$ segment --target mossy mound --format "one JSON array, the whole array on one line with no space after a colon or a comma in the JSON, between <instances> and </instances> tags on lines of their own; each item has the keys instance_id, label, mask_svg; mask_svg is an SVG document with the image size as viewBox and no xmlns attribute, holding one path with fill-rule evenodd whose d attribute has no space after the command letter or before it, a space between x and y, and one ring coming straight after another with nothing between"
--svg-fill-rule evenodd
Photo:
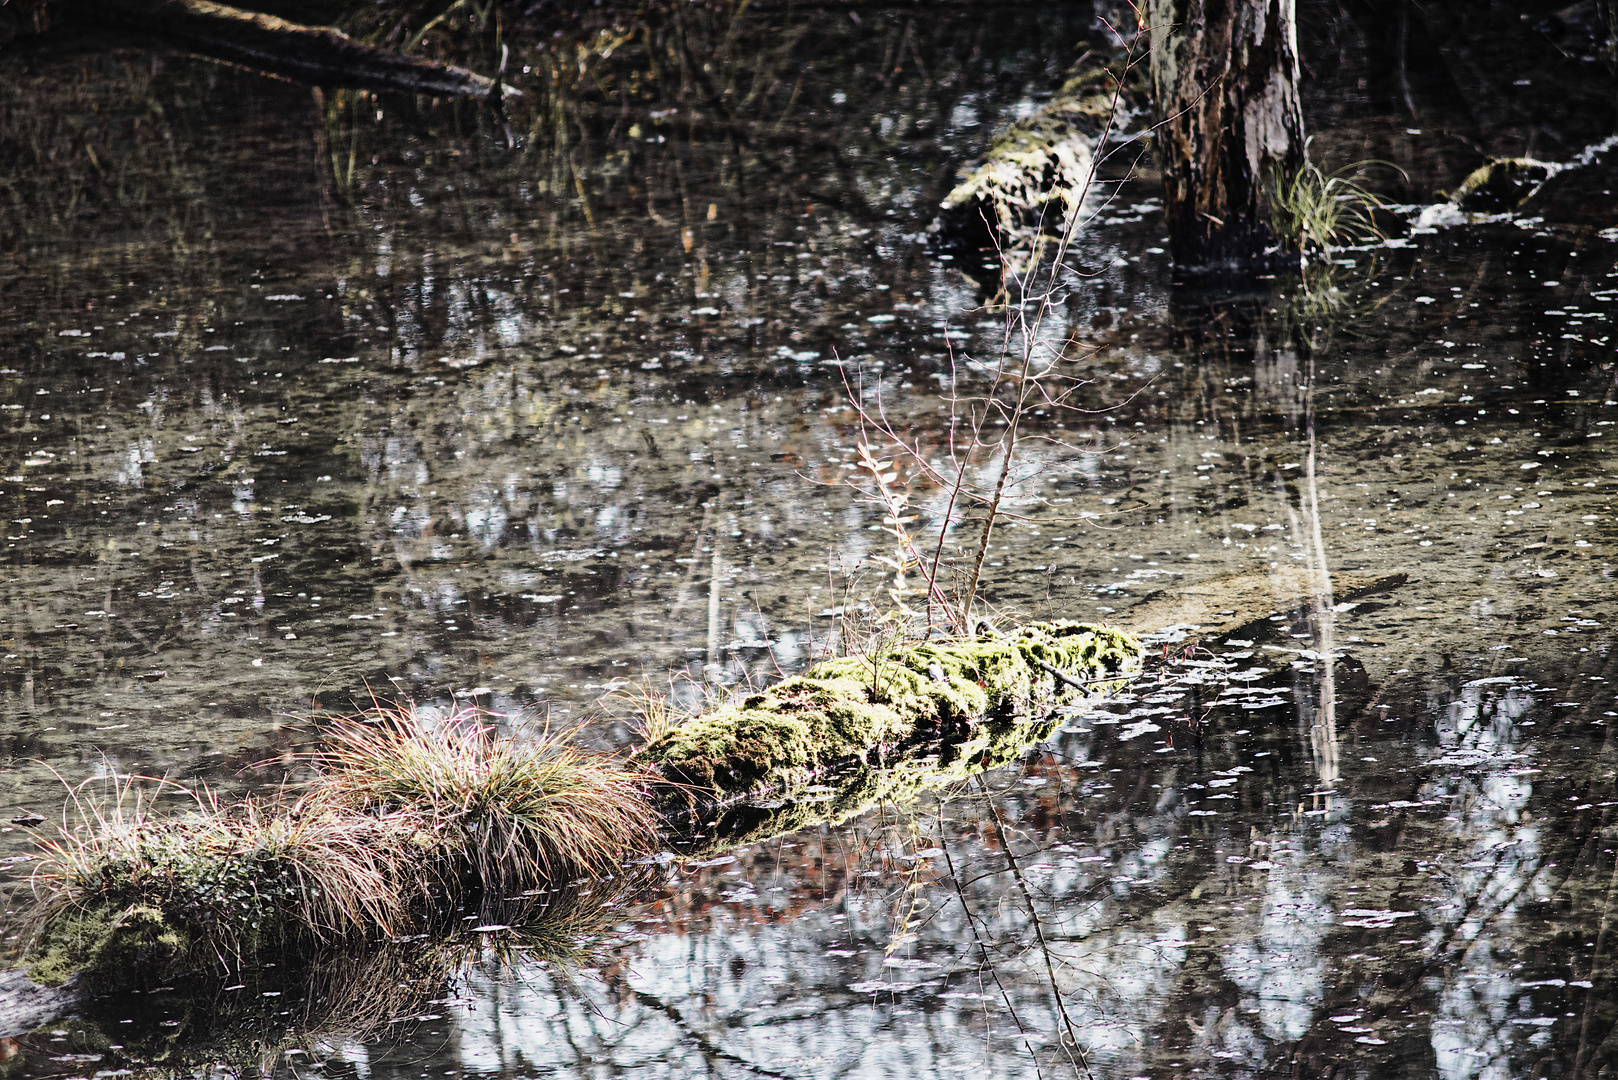
<instances>
[{"instance_id":1,"label":"mossy mound","mask_svg":"<svg viewBox=\"0 0 1618 1080\"><path fill-rule=\"evenodd\" d=\"M243 813L197 812L166 820L137 820L105 829L90 846L55 846L58 858L46 867L54 886L31 915L23 961L31 979L51 987L82 971L106 985L126 981L135 969L157 980L195 967L236 966L264 956L395 933L409 925L413 880L423 896L434 869L432 837L414 820L354 816L341 822L329 815L259 817Z\"/></svg>"},{"instance_id":2,"label":"mossy mound","mask_svg":"<svg viewBox=\"0 0 1618 1080\"><path fill-rule=\"evenodd\" d=\"M390 712L334 724L326 751L313 760L321 775L298 802L251 798L223 807L201 795L191 813L158 817L135 787L121 788L119 805L41 845L18 945L22 965L34 981L53 986L80 972L107 986L133 978L163 981L195 971L236 970L326 950L365 949L398 937L438 935L450 910L500 897L525 897L564 881L617 874L624 856L637 853L654 837L657 819L646 793L652 777L613 758L578 748L560 730L497 738L473 713L436 721L408 712Z\"/></svg>"},{"instance_id":3,"label":"mossy mound","mask_svg":"<svg viewBox=\"0 0 1618 1080\"><path fill-rule=\"evenodd\" d=\"M720 797L804 783L828 769L861 761L876 763L904 745L953 732L968 738L975 722L999 715L1026 714L1082 692L1050 675L1051 668L1099 693L1107 677L1137 670L1143 654L1139 641L1120 630L1062 621L1027 625L1011 635L904 645L870 657L844 657L821 662L802 674L691 720L643 748L636 757L675 783Z\"/></svg>"}]
</instances>

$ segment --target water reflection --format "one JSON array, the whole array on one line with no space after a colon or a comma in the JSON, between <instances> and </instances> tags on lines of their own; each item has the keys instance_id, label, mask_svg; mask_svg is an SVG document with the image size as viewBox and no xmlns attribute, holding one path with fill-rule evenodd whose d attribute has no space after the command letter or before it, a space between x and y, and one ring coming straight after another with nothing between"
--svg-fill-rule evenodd
<instances>
[{"instance_id":1,"label":"water reflection","mask_svg":"<svg viewBox=\"0 0 1618 1080\"><path fill-rule=\"evenodd\" d=\"M386 693L580 713L622 678L686 671L685 697L806 664L836 632L828 611L881 600L873 509L809 481L846 472L858 426L841 373L858 364L904 431L941 431L940 386L977 387L1006 324L918 238L957 166L1058 79L1089 29L1087 12L754 11L691 15L600 57L593 25L509 39L533 77L515 149L476 108L308 92L149 52L3 59L0 132L20 153L0 216L0 499L6 504L0 683L8 804L53 813L61 790L37 759L72 777L132 769L243 787L279 780L301 735L280 717ZM476 973L420 1027L295 1065L345 1075L706 1070L724 1076L1072 1072L1062 1038L1070 1020L1098 1075L1346 1071L1475 1078L1612 1068L1612 662L1612 306L1611 159L1598 154L1537 217L1417 228L1342 268L1336 307L1287 302L1286 288L1220 301L1170 287L1151 185L1130 183L1088 231L1051 334L1107 346L1084 359L1083 417L1038 417L1030 430L1097 454L1030 442L1024 464L1050 501L996 534L989 599L1010 614L1152 621L1164 676L1106 710L1075 716L985 781L779 836L773 826L687 862L665 860L657 898L617 912L606 956L571 989L546 968ZM1448 105L1415 87L1422 121L1368 117L1348 61L1314 83L1323 141L1406 164L1413 200L1464 175L1462 142L1434 140ZM1545 107L1535 126L1573 158L1604 112ZM98 1067L47 1036L16 1071L78 1075ZM1455 127L1537 91L1502 83ZM1365 595L1332 583L1405 579Z\"/></svg>"}]
</instances>

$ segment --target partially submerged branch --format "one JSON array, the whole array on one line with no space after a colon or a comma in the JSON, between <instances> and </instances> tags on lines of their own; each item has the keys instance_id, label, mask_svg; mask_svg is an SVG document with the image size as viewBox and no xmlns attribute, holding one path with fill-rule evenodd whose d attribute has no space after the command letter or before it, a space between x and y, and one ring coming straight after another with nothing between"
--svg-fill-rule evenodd
<instances>
[{"instance_id":1,"label":"partially submerged branch","mask_svg":"<svg viewBox=\"0 0 1618 1080\"><path fill-rule=\"evenodd\" d=\"M801 784L838 766L879 766L847 794L850 808L910 794L979 768L994 765L1049 731L1049 706L1074 697L1074 684L1099 691L1139 669L1143 647L1126 632L1074 623L1028 625L1008 635L916 643L821 662L807 672L673 727L629 761L580 748L565 733L545 730L498 738L475 712L434 719L411 710L382 711L332 725L325 750L310 760L320 774L299 800L247 799L226 805L198 792L189 814L156 813L152 794L176 788L161 781L126 780L110 808L71 794L79 819L41 843L19 942L21 966L39 983L62 986L82 974L99 986L254 968L272 959L303 959L334 950L365 952L395 939L452 934L462 911L484 912L497 930L528 920L556 888L576 889L578 881L621 876L625 861L673 838L661 834L679 815L658 819L652 790L702 795L710 808L762 788ZM898 751L910 751L909 769L881 770Z\"/></svg>"},{"instance_id":2,"label":"partially submerged branch","mask_svg":"<svg viewBox=\"0 0 1618 1080\"><path fill-rule=\"evenodd\" d=\"M401 91L447 97L494 97L501 93L516 94L496 80L441 61L392 52L355 39L337 29L306 25L208 0L63 0L59 10L67 22L119 25L157 33L180 41L207 55L283 77L322 86Z\"/></svg>"},{"instance_id":3,"label":"partially submerged branch","mask_svg":"<svg viewBox=\"0 0 1618 1080\"><path fill-rule=\"evenodd\" d=\"M666 778L708 799L736 798L771 786L803 783L838 766L877 761L920 740L941 738L940 753L952 759L979 752L974 740L991 724L1036 711L1073 693L1071 686L1046 677L1046 665L1095 690L1140 668L1142 648L1135 638L1114 629L1075 623L1027 625L1011 635L904 644L866 656L847 656L821 662L802 674L735 701L674 729L640 751L636 760L658 769Z\"/></svg>"}]
</instances>

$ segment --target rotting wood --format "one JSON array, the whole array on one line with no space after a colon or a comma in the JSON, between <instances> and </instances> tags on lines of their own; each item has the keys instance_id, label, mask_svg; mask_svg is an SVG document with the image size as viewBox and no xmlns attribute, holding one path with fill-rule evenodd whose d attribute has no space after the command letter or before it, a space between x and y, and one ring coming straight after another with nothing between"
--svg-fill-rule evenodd
<instances>
[{"instance_id":1,"label":"rotting wood","mask_svg":"<svg viewBox=\"0 0 1618 1080\"><path fill-rule=\"evenodd\" d=\"M963 269L1017 261L1017 255L1035 244L1040 235L1059 234L1086 199L1096 158L1104 151L1097 142L1128 127L1148 108L1144 62L1123 50L1104 63L1088 63L1078 66L1050 101L1028 117L1015 121L995 138L979 164L961 174L959 181L940 205L942 211L933 228L935 252L963 260Z\"/></svg>"},{"instance_id":2,"label":"rotting wood","mask_svg":"<svg viewBox=\"0 0 1618 1080\"><path fill-rule=\"evenodd\" d=\"M709 713L679 725L638 752L635 761L661 772L674 786L673 795L717 803L802 784L835 769L864 762L873 764L923 743L938 742L941 752L958 757L969 752L960 746L986 726L1011 724L1014 717L1036 715L1074 693L1071 681L1102 694L1108 680L1119 683L1140 669L1143 651L1140 641L1121 631L1084 623L1031 623L1005 635L989 632L969 640L949 639L891 646L869 655L833 658L757 693L741 695ZM1045 675L1050 668L1068 677L1063 685Z\"/></svg>"},{"instance_id":3,"label":"rotting wood","mask_svg":"<svg viewBox=\"0 0 1618 1080\"><path fill-rule=\"evenodd\" d=\"M823 821L841 821L880 801L900 801L1009 761L1061 721L1053 706L1123 685L1143 661L1141 642L1126 630L1075 623L1034 624L969 640L913 643L872 656L843 656L685 722L644 748L624 768L573 750L585 783L639 806L614 827L599 857L619 859L658 841L689 847L678 830L704 834L698 845L708 851ZM335 911L306 913L305 882L288 878L280 901L265 892L271 881L236 854L238 848L304 864L317 852L274 854L295 840L245 804L140 825L132 846L115 836L100 842L107 856L88 861L67 907L48 907L41 945L22 957L24 970L0 977L0 1036L33 1029L73 1010L81 999L78 973L126 969L122 956L193 967L203 951L246 963L263 947L299 949L301 942L355 944L434 925L398 887L405 906L376 918L356 909L347 931ZM419 898L500 896L566 881L575 872L529 856L515 869L489 865L467 853L475 837L502 832L488 824L513 811L492 806L461 820L477 800L444 795L461 810L445 815L438 796L394 776L395 765L368 766L379 755L389 763L430 749L435 761L465 755L471 775L481 776L492 761L518 752L471 735L418 735L415 721L392 736L373 736L350 726L324 780L286 816L287 828L331 835L328 843L399 869L382 874L395 884L418 879ZM1319 582L1302 567L1283 567L1217 578L1149 597L1119 621L1142 632L1189 624L1205 635L1228 633L1306 600ZM221 937L206 902L230 868L256 883L252 894L263 899L252 927ZM197 888L141 888L116 884L132 858L162 881L193 868L207 876ZM1346 600L1391 588L1404 576L1334 575L1333 595ZM665 780L662 837L643 814L650 769ZM244 845L187 839L216 833L257 837L264 842ZM521 836L493 845L502 850L522 849ZM527 769L520 754L505 768Z\"/></svg>"}]
</instances>

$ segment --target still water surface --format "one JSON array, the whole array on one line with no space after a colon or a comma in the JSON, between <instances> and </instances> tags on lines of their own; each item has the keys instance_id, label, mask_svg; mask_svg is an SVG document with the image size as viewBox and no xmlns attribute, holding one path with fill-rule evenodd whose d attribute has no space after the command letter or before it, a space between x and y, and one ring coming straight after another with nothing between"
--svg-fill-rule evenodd
<instances>
[{"instance_id":1,"label":"still water surface","mask_svg":"<svg viewBox=\"0 0 1618 1080\"><path fill-rule=\"evenodd\" d=\"M67 780L141 772L241 791L280 781L315 708L349 708L374 696L595 718L590 737L621 747L632 735L596 702L625 679L684 673L676 688L693 705L703 688L800 668L827 647L839 623L823 613L882 599L880 512L833 482L853 463L851 393L937 441L948 428L942 392L972 392L1005 320L923 231L957 168L1046 93L1093 32L1089 11L749 14L730 37L706 24L679 28L713 87L692 66L632 79L602 61L597 95L539 81L540 62L576 45L534 37L528 105L503 126L473 107L311 92L206 62L129 50L52 49L6 56L0 130L21 161L0 211L0 673L4 800L13 812L59 813ZM1114 621L1153 596L1215 582L1210 619L1156 619L1164 661L1113 703L1070 716L1022 761L943 794L699 859L662 859L584 967L490 961L388 1036L280 1058L275 1068L368 1078L473 1075L1435 1075L1448 1080L1607 1075L1618 1065L1614 908L1618 757L1611 623L1617 420L1610 313L1618 299L1611 154L1598 153L1523 215L1473 224L1436 222L1341 259L1334 305L1301 300L1284 281L1233 299L1172 287L1148 172L1094 204L1056 334L1104 346L1084 363L1083 413L1036 417L1016 502L989 558L988 598L1006 614ZM1323 145L1376 148L1407 167L1413 205L1475 163L1351 93L1353 69L1315 88ZM124 1062L67 1023L9 1049L12 1075L92 1075ZM1605 133L1569 122L1542 137L1566 160ZM23 832L3 834L9 858L27 851Z\"/></svg>"}]
</instances>

